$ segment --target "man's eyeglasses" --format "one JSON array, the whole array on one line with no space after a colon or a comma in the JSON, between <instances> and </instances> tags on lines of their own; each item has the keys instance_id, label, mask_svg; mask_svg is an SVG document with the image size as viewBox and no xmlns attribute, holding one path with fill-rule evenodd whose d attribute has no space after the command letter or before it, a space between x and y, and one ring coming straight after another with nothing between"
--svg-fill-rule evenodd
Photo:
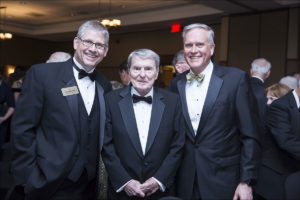
<instances>
[{"instance_id":1,"label":"man's eyeglasses","mask_svg":"<svg viewBox=\"0 0 300 200\"><path fill-rule=\"evenodd\" d=\"M82 40L81 38L77 38L82 42L83 45L89 48L90 47L94 45L95 45L96 48L100 50L102 50L106 48L106 45L101 43L95 43L89 40Z\"/></svg>"}]
</instances>

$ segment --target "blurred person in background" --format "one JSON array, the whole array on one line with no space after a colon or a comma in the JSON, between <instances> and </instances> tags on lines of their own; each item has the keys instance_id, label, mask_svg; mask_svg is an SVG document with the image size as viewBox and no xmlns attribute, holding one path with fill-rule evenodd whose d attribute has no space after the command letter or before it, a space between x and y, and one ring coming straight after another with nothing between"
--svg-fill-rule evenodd
<instances>
[{"instance_id":1,"label":"blurred person in background","mask_svg":"<svg viewBox=\"0 0 300 200\"><path fill-rule=\"evenodd\" d=\"M22 67L16 67L14 73L10 74L8 81L8 82L12 89L14 97L15 103L16 103L21 92L22 87L24 79L26 73L25 70L24 71Z\"/></svg>"},{"instance_id":2,"label":"blurred person in background","mask_svg":"<svg viewBox=\"0 0 300 200\"><path fill-rule=\"evenodd\" d=\"M56 52L52 53L46 62L46 63L59 62L64 62L71 58L71 54L70 54L66 52Z\"/></svg>"},{"instance_id":3,"label":"blurred person in background","mask_svg":"<svg viewBox=\"0 0 300 200\"><path fill-rule=\"evenodd\" d=\"M288 93L291 89L287 86L284 84L278 83L276 83L265 89L264 94L267 99L267 105L270 106L273 101L283 96Z\"/></svg>"},{"instance_id":4,"label":"blurred person in background","mask_svg":"<svg viewBox=\"0 0 300 200\"><path fill-rule=\"evenodd\" d=\"M10 86L4 81L4 77L2 71L2 67L0 67L0 149L2 149L2 145L8 141L8 131L9 125L8 121L9 119L12 115L13 114L15 105L14 100L13 94Z\"/></svg>"},{"instance_id":5,"label":"blurred person in background","mask_svg":"<svg viewBox=\"0 0 300 200\"><path fill-rule=\"evenodd\" d=\"M256 101L255 105L256 103L257 113L261 123L262 122L265 116L266 112L266 104L267 100L265 96L264 97L264 92L266 88L265 81L270 75L271 71L271 63L267 60L264 58L257 58L252 62L250 72L251 75L250 80L250 85Z\"/></svg>"},{"instance_id":6,"label":"blurred person in background","mask_svg":"<svg viewBox=\"0 0 300 200\"><path fill-rule=\"evenodd\" d=\"M277 200L287 199L290 194L296 194L298 191L298 197L293 196L293 199L300 199L299 186L299 178L291 179L292 181L286 182L286 179L292 174L300 171L300 128L299 124L300 120L300 87L294 90L289 89L288 87L279 83L273 85L266 89L265 94L269 96L268 107L266 122L268 132L265 136L263 142L263 146L262 163L259 172L259 176L256 187L257 194L265 199L279 199ZM288 193L286 188L292 188ZM299 187L295 187L297 183Z\"/></svg>"},{"instance_id":7,"label":"blurred person in background","mask_svg":"<svg viewBox=\"0 0 300 200\"><path fill-rule=\"evenodd\" d=\"M297 89L298 85L298 79L296 77L290 76L286 76L282 78L281 78L279 82L280 83L284 84L290 88L291 89Z\"/></svg>"},{"instance_id":8,"label":"blurred person in background","mask_svg":"<svg viewBox=\"0 0 300 200\"><path fill-rule=\"evenodd\" d=\"M184 55L184 51L182 50L180 50L180 51L176 53L173 59L172 64L175 67L176 75L182 74L184 72L190 69L190 68L188 64L185 59Z\"/></svg>"}]
</instances>

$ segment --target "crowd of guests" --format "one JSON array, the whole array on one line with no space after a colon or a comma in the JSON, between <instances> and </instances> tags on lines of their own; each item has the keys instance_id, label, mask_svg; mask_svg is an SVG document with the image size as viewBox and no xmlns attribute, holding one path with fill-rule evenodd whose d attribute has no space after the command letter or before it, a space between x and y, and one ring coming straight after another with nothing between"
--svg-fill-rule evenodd
<instances>
[{"instance_id":1,"label":"crowd of guests","mask_svg":"<svg viewBox=\"0 0 300 200\"><path fill-rule=\"evenodd\" d=\"M159 74L160 59L158 54L149 49L138 49L131 52L128 58L120 67L119 73L122 84L112 83L94 69L105 57L109 49L109 31L97 21L87 21L80 26L73 41L74 57L61 51L51 55L46 63L35 65L30 68L23 83L23 76L12 84L14 88L22 88L21 95L14 98L12 90L0 79L1 95L1 107L5 101L9 109L0 117L0 124L12 115L11 132L13 150L12 171L14 186L8 199L49 199L53 200L64 199L125 199L234 199L299 199L300 177L300 100L300 83L297 74L283 78L280 82L267 87L264 82L271 74L271 63L263 58L256 59L251 63L250 78L245 71L232 67L220 66L211 60L215 47L213 30L205 24L190 24L183 29L183 49L174 55L173 64L177 75L172 79L168 90L156 87L154 83Z\"/></svg>"}]
</instances>

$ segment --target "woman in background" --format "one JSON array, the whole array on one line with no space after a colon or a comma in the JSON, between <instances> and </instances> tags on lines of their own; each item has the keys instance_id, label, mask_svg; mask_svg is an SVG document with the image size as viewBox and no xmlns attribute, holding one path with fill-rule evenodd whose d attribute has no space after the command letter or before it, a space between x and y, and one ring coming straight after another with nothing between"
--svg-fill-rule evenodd
<instances>
[{"instance_id":1,"label":"woman in background","mask_svg":"<svg viewBox=\"0 0 300 200\"><path fill-rule=\"evenodd\" d=\"M265 90L264 94L268 100L267 103L268 106L275 100L283 96L288 93L291 89L287 86L285 84L277 83L270 86Z\"/></svg>"},{"instance_id":2,"label":"woman in background","mask_svg":"<svg viewBox=\"0 0 300 200\"><path fill-rule=\"evenodd\" d=\"M15 105L13 96L12 91L10 87L3 79L2 69L0 69L0 149L1 149L3 144L8 141L7 138L8 134L7 133L9 125L8 120L11 116L13 114Z\"/></svg>"}]
</instances>

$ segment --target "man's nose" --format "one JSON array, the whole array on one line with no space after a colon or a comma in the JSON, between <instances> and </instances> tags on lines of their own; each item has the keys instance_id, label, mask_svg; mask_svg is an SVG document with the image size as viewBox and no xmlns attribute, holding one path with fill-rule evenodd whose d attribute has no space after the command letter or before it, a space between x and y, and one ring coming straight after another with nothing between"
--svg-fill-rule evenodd
<instances>
[{"instance_id":1,"label":"man's nose","mask_svg":"<svg viewBox=\"0 0 300 200\"><path fill-rule=\"evenodd\" d=\"M197 48L196 45L193 45L191 50L192 52L192 53L196 52Z\"/></svg>"},{"instance_id":2,"label":"man's nose","mask_svg":"<svg viewBox=\"0 0 300 200\"><path fill-rule=\"evenodd\" d=\"M144 69L141 69L140 74L140 76L144 77L145 75L146 74Z\"/></svg>"}]
</instances>

